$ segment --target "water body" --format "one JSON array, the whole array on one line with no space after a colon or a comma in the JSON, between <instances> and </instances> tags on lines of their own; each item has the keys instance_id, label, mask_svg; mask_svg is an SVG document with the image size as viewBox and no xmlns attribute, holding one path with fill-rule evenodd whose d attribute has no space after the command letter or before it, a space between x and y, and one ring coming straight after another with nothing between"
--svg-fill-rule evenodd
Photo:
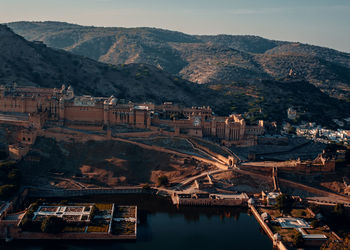
<instances>
[{"instance_id":1,"label":"water body","mask_svg":"<svg viewBox=\"0 0 350 250\"><path fill-rule=\"evenodd\" d=\"M259 225L253 216L248 214L245 210L234 208L208 208L188 207L179 209L169 205L167 202L153 200L148 197L146 201L138 200L134 200L130 201L112 198L108 201L114 200L115 203L123 204L138 205L138 239L135 241L123 241L105 242L101 241L87 242L55 241L37 242L33 241L25 242L14 242L9 245L3 246L4 249L48 250L82 250L89 249L93 250L116 249L124 250L133 249L171 250L198 249L202 250L207 249L272 249L272 243L266 235L261 230Z\"/></svg>"}]
</instances>

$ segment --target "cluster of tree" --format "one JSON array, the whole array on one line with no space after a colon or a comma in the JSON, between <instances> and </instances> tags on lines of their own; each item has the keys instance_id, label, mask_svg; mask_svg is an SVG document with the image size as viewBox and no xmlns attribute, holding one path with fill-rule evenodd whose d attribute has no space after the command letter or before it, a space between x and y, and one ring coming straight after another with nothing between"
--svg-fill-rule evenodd
<instances>
[{"instance_id":1,"label":"cluster of tree","mask_svg":"<svg viewBox=\"0 0 350 250\"><path fill-rule=\"evenodd\" d=\"M46 217L43 221L33 221L33 216L35 215L31 212L30 212L26 214L21 223L21 226L22 230L27 231L49 233L58 233L62 232L66 224L66 223L62 218L55 216L50 216Z\"/></svg>"},{"instance_id":2,"label":"cluster of tree","mask_svg":"<svg viewBox=\"0 0 350 250\"><path fill-rule=\"evenodd\" d=\"M62 218L54 216L48 216L42 221L41 226L41 231L45 233L58 233L62 232L66 224L66 223Z\"/></svg>"},{"instance_id":3,"label":"cluster of tree","mask_svg":"<svg viewBox=\"0 0 350 250\"><path fill-rule=\"evenodd\" d=\"M349 238L345 238L342 242L338 242L330 240L329 240L322 245L320 249L323 250L331 250L329 249L336 250L343 250L350 249L350 242Z\"/></svg>"},{"instance_id":4,"label":"cluster of tree","mask_svg":"<svg viewBox=\"0 0 350 250\"><path fill-rule=\"evenodd\" d=\"M287 213L292 209L294 201L291 196L289 196L285 194L280 194L276 199L276 208L280 210L283 213Z\"/></svg>"},{"instance_id":5,"label":"cluster of tree","mask_svg":"<svg viewBox=\"0 0 350 250\"><path fill-rule=\"evenodd\" d=\"M292 241L292 242L295 247L299 247L303 246L304 240L301 233L299 232L297 232L294 236L293 234Z\"/></svg>"},{"instance_id":6,"label":"cluster of tree","mask_svg":"<svg viewBox=\"0 0 350 250\"><path fill-rule=\"evenodd\" d=\"M95 215L99 212L99 209L95 206L97 205L93 205L90 213L90 218L93 219Z\"/></svg>"},{"instance_id":7,"label":"cluster of tree","mask_svg":"<svg viewBox=\"0 0 350 250\"><path fill-rule=\"evenodd\" d=\"M168 177L164 175L160 176L159 176L157 181L157 185L160 186L167 186L169 183Z\"/></svg>"},{"instance_id":8,"label":"cluster of tree","mask_svg":"<svg viewBox=\"0 0 350 250\"><path fill-rule=\"evenodd\" d=\"M38 208L42 201L40 199L39 201L32 203L24 217L21 222L21 226L22 230L27 231L37 232L52 233L58 233L62 232L64 228L67 223L61 218L56 216L50 216L46 217L43 221L39 221L33 220L34 216L34 213Z\"/></svg>"},{"instance_id":9,"label":"cluster of tree","mask_svg":"<svg viewBox=\"0 0 350 250\"><path fill-rule=\"evenodd\" d=\"M14 162L2 162L4 163L0 163L0 199L4 200L10 198L18 189L20 185L21 178L21 174L19 170Z\"/></svg>"},{"instance_id":10,"label":"cluster of tree","mask_svg":"<svg viewBox=\"0 0 350 250\"><path fill-rule=\"evenodd\" d=\"M41 221L37 220L33 220L34 216L34 213L42 202L40 199L39 201L32 203L27 212L22 220L20 225L23 231L37 232L50 233L59 233L63 232L64 227L71 224L60 217L54 216L49 216L45 218L45 219ZM90 217L92 218L99 212L98 208L94 205L91 210ZM85 226L87 222L74 222L74 226ZM100 223L97 221L93 221L91 225L97 225ZM67 201L64 200L59 203L62 204L67 204Z\"/></svg>"},{"instance_id":11,"label":"cluster of tree","mask_svg":"<svg viewBox=\"0 0 350 250\"><path fill-rule=\"evenodd\" d=\"M145 190L151 190L151 187L149 183L146 183L142 185L142 188Z\"/></svg>"},{"instance_id":12,"label":"cluster of tree","mask_svg":"<svg viewBox=\"0 0 350 250\"><path fill-rule=\"evenodd\" d=\"M337 203L333 210L334 215L338 217L340 217L344 215L344 205L340 203Z\"/></svg>"},{"instance_id":13,"label":"cluster of tree","mask_svg":"<svg viewBox=\"0 0 350 250\"><path fill-rule=\"evenodd\" d=\"M21 228L25 231L40 231L40 225L41 227L40 221L33 221L34 213L38 208L39 206L39 202L36 202L32 203L27 212L23 218L21 222Z\"/></svg>"},{"instance_id":14,"label":"cluster of tree","mask_svg":"<svg viewBox=\"0 0 350 250\"><path fill-rule=\"evenodd\" d=\"M314 220L312 220L310 224L312 228L317 228L320 224L320 222L316 219Z\"/></svg>"}]
</instances>

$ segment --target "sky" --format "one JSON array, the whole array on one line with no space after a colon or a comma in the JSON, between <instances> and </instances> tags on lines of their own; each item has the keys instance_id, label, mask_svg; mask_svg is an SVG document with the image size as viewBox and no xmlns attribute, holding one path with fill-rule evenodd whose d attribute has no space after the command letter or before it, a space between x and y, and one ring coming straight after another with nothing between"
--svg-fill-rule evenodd
<instances>
[{"instance_id":1,"label":"sky","mask_svg":"<svg viewBox=\"0 0 350 250\"><path fill-rule=\"evenodd\" d=\"M295 41L328 47L350 53L350 0L0 0L0 23L16 21L61 21L84 25L123 27L154 27L179 31L190 34L242 34L256 35L275 40Z\"/></svg>"}]
</instances>

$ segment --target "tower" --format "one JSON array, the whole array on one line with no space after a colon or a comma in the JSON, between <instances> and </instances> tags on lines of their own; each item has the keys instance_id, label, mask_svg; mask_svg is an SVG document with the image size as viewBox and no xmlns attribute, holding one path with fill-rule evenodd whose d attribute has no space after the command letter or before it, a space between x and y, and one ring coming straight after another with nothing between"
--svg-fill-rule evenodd
<instances>
[{"instance_id":1,"label":"tower","mask_svg":"<svg viewBox=\"0 0 350 250\"><path fill-rule=\"evenodd\" d=\"M109 126L109 101L107 100L105 100L103 104L104 109L103 107L104 120L104 124L105 126Z\"/></svg>"},{"instance_id":2,"label":"tower","mask_svg":"<svg viewBox=\"0 0 350 250\"><path fill-rule=\"evenodd\" d=\"M61 97L59 101L59 119L63 126L64 123L65 117L65 107L64 102L65 102L63 97Z\"/></svg>"}]
</instances>

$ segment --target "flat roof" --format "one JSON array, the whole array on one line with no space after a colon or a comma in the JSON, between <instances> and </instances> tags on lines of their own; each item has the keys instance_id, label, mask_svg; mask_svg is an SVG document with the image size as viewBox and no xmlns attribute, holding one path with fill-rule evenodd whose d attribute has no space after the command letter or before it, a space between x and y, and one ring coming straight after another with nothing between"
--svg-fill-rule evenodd
<instances>
[{"instance_id":1,"label":"flat roof","mask_svg":"<svg viewBox=\"0 0 350 250\"><path fill-rule=\"evenodd\" d=\"M232 199L236 198L236 199L238 198L243 199L247 199L249 198L247 194L246 193L242 193L240 194L212 194L210 195L214 195L219 198L224 199Z\"/></svg>"},{"instance_id":2,"label":"flat roof","mask_svg":"<svg viewBox=\"0 0 350 250\"><path fill-rule=\"evenodd\" d=\"M303 228L311 228L311 226L304 220L300 218L286 217L282 217L284 218L278 218L276 219L278 223L279 223L282 228L296 228L294 229Z\"/></svg>"}]
</instances>

